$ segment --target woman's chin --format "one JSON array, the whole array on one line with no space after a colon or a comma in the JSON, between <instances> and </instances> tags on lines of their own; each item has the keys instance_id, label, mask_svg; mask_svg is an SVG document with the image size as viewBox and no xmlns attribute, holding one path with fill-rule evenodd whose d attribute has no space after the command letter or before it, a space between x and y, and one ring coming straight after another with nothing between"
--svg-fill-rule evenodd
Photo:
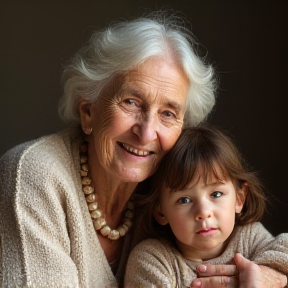
<instances>
[{"instance_id":1,"label":"woman's chin","mask_svg":"<svg viewBox=\"0 0 288 288\"><path fill-rule=\"evenodd\" d=\"M127 168L126 166L125 170L122 170L117 173L119 178L120 179L125 182L136 183L142 182L143 181L148 178L151 175L150 168L148 172L146 169L142 170L144 169Z\"/></svg>"}]
</instances>

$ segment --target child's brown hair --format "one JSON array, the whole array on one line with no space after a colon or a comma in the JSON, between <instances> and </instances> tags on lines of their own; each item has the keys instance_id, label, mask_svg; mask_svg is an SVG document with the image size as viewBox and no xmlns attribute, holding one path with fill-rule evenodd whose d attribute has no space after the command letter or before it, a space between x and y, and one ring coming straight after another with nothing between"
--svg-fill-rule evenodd
<instances>
[{"instance_id":1,"label":"child's brown hair","mask_svg":"<svg viewBox=\"0 0 288 288\"><path fill-rule=\"evenodd\" d=\"M246 186L246 199L241 214L236 216L236 225L243 225L260 220L264 213L265 209L266 198L263 185L255 172L251 171L231 138L224 132L212 125L203 124L198 126L184 129L176 143L172 149L164 158L155 174L148 179L146 183L150 184L146 188L148 193L144 197L140 197L137 206L139 224L151 236L159 236L168 227L161 227L156 221L153 216L155 208L158 204L160 192L164 187L168 188L171 192L184 189L191 181L195 175L200 175L207 182L213 178L220 179L230 179L234 184L236 191L244 185Z\"/></svg>"}]
</instances>

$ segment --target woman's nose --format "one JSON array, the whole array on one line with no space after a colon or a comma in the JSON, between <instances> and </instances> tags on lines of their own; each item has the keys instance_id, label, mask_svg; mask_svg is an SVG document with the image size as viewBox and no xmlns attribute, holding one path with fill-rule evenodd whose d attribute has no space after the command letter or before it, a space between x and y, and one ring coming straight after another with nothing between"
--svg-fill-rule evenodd
<instances>
[{"instance_id":1,"label":"woman's nose","mask_svg":"<svg viewBox=\"0 0 288 288\"><path fill-rule=\"evenodd\" d=\"M151 142L157 139L160 126L159 125L159 120L158 116L151 113L143 115L141 115L138 119L137 123L134 124L132 128L133 133L135 133L139 138L141 143L144 144Z\"/></svg>"}]
</instances>

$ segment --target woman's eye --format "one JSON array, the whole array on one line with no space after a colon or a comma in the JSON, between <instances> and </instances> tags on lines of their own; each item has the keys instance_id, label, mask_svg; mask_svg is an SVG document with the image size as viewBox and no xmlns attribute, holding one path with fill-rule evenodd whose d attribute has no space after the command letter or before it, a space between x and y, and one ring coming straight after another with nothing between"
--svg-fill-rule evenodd
<instances>
[{"instance_id":1,"label":"woman's eye","mask_svg":"<svg viewBox=\"0 0 288 288\"><path fill-rule=\"evenodd\" d=\"M182 121L179 122L179 119L177 119L176 114L168 110L164 110L166 111L161 112L161 115L160 113L161 120L165 126L170 127L176 124L177 124L181 123L182 125Z\"/></svg>"},{"instance_id":2,"label":"woman's eye","mask_svg":"<svg viewBox=\"0 0 288 288\"><path fill-rule=\"evenodd\" d=\"M187 204L191 202L191 199L187 197L183 197L179 199L178 202L178 203L184 205L182 204Z\"/></svg>"},{"instance_id":3,"label":"woman's eye","mask_svg":"<svg viewBox=\"0 0 288 288\"><path fill-rule=\"evenodd\" d=\"M211 194L212 198L218 198L222 196L223 194L223 192L217 191L216 191Z\"/></svg>"},{"instance_id":4,"label":"woman's eye","mask_svg":"<svg viewBox=\"0 0 288 288\"><path fill-rule=\"evenodd\" d=\"M132 105L136 105L135 101L132 99L126 99L122 102L126 105L131 106Z\"/></svg>"},{"instance_id":5,"label":"woman's eye","mask_svg":"<svg viewBox=\"0 0 288 288\"><path fill-rule=\"evenodd\" d=\"M176 120L176 117L174 113L170 111L164 111L163 110L162 115L164 121L166 119L170 121L172 120L172 121Z\"/></svg>"},{"instance_id":6,"label":"woman's eye","mask_svg":"<svg viewBox=\"0 0 288 288\"><path fill-rule=\"evenodd\" d=\"M126 98L128 99L124 99L121 103L120 101L120 107L123 107L121 108L128 112L138 112L141 108L139 107L139 103L133 99L129 98Z\"/></svg>"}]
</instances>

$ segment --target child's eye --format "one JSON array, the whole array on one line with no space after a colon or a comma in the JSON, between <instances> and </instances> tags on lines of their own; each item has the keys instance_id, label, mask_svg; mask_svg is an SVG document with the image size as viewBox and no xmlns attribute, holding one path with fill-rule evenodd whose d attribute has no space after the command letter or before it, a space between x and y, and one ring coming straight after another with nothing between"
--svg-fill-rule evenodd
<instances>
[{"instance_id":1,"label":"child's eye","mask_svg":"<svg viewBox=\"0 0 288 288\"><path fill-rule=\"evenodd\" d=\"M183 197L179 199L178 202L178 203L182 205L187 204L191 202L191 199L188 197Z\"/></svg>"},{"instance_id":2,"label":"child's eye","mask_svg":"<svg viewBox=\"0 0 288 288\"><path fill-rule=\"evenodd\" d=\"M218 198L222 196L223 194L223 192L217 191L216 191L212 193L211 196L213 198Z\"/></svg>"}]
</instances>

